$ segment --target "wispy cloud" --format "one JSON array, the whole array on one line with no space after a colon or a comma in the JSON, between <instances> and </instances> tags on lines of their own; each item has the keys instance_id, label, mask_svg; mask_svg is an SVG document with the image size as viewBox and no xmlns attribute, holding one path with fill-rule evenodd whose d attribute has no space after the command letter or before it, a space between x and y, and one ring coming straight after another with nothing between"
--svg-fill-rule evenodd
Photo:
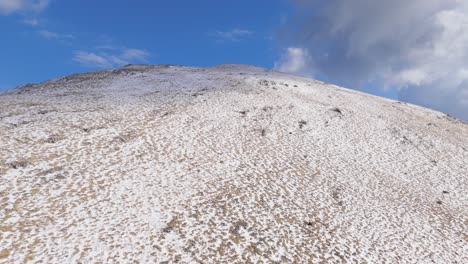
<instances>
[{"instance_id":1,"label":"wispy cloud","mask_svg":"<svg viewBox=\"0 0 468 264\"><path fill-rule=\"evenodd\" d=\"M27 25L33 26L37 26L42 23L39 21L41 20L37 19L31 18L33 19L26 19L22 20L23 23Z\"/></svg>"},{"instance_id":2,"label":"wispy cloud","mask_svg":"<svg viewBox=\"0 0 468 264\"><path fill-rule=\"evenodd\" d=\"M97 68L109 68L121 66L132 63L138 63L147 62L149 55L147 51L139 49L126 48L104 47L95 52L81 51L76 51L72 60L86 67Z\"/></svg>"},{"instance_id":3,"label":"wispy cloud","mask_svg":"<svg viewBox=\"0 0 468 264\"><path fill-rule=\"evenodd\" d=\"M98 55L94 53L90 52L82 51L76 51L73 60L79 63L84 66L91 67L105 68L109 68L112 67L113 63L109 60L108 56L102 55Z\"/></svg>"},{"instance_id":4,"label":"wispy cloud","mask_svg":"<svg viewBox=\"0 0 468 264\"><path fill-rule=\"evenodd\" d=\"M253 35L255 33L251 31L244 29L240 29L236 28L228 31L216 31L214 34L217 39L217 41L223 42L224 41L239 41Z\"/></svg>"},{"instance_id":5,"label":"wispy cloud","mask_svg":"<svg viewBox=\"0 0 468 264\"><path fill-rule=\"evenodd\" d=\"M129 61L127 62L134 61L146 61L149 55L146 51L138 49L125 49L121 54L121 56L120 57L125 61Z\"/></svg>"},{"instance_id":6,"label":"wispy cloud","mask_svg":"<svg viewBox=\"0 0 468 264\"><path fill-rule=\"evenodd\" d=\"M46 39L53 40L70 40L76 38L71 34L63 34L46 30L40 30L36 32L38 35Z\"/></svg>"},{"instance_id":7,"label":"wispy cloud","mask_svg":"<svg viewBox=\"0 0 468 264\"><path fill-rule=\"evenodd\" d=\"M48 0L0 0L0 14L4 15L8 15L17 12L39 12L43 10L49 5L50 1Z\"/></svg>"}]
</instances>

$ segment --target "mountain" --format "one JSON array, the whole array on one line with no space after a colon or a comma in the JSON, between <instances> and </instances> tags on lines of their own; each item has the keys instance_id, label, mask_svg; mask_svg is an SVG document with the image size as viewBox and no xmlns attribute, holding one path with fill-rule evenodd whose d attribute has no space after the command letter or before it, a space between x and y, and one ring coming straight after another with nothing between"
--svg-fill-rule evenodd
<instances>
[{"instance_id":1,"label":"mountain","mask_svg":"<svg viewBox=\"0 0 468 264\"><path fill-rule=\"evenodd\" d=\"M227 65L205 68L164 65L129 65L122 68L68 76L38 84L26 85L0 95L0 263L42 262L47 263L247 263L262 261L268 263L468 263L468 124L439 112L342 88L318 81L291 76L251 66Z\"/></svg>"}]
</instances>

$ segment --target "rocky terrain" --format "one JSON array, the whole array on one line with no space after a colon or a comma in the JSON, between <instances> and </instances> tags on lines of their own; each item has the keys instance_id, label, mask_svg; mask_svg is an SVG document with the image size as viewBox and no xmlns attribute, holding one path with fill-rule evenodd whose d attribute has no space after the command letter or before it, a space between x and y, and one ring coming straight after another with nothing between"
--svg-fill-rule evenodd
<instances>
[{"instance_id":1,"label":"rocky terrain","mask_svg":"<svg viewBox=\"0 0 468 264\"><path fill-rule=\"evenodd\" d=\"M209 68L170 66L129 65L123 68L69 76L39 84L26 85L0 94L0 263L468 263L468 124L439 112L342 88L321 82L287 75L249 66L225 65Z\"/></svg>"}]
</instances>

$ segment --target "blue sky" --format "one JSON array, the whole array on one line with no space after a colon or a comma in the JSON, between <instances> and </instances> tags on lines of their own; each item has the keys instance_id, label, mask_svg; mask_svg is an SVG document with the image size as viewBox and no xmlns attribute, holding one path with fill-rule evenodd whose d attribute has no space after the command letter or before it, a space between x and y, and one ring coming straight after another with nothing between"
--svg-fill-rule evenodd
<instances>
[{"instance_id":1,"label":"blue sky","mask_svg":"<svg viewBox=\"0 0 468 264\"><path fill-rule=\"evenodd\" d=\"M205 66L227 63L249 64L325 81L350 88L435 109L468 120L468 1L464 0L295 0L217 1L213 0L185 1L180 0L164 1L83 0L79 1L51 0L0 0L0 91L27 83L34 83L70 74L122 66L129 63L174 64Z\"/></svg>"},{"instance_id":2,"label":"blue sky","mask_svg":"<svg viewBox=\"0 0 468 264\"><path fill-rule=\"evenodd\" d=\"M92 1L88 0L72 1L51 1L43 8L38 9L23 7L22 9L5 12L0 17L0 30L2 37L0 44L0 88L10 88L20 84L37 82L64 75L103 68L116 67L126 62L160 64L177 64L206 66L225 63L239 63L250 64L271 68L279 52L274 40L275 30L287 14L289 4L285 1L216 1L212 0L194 1L136 1L108 0Z\"/></svg>"}]
</instances>

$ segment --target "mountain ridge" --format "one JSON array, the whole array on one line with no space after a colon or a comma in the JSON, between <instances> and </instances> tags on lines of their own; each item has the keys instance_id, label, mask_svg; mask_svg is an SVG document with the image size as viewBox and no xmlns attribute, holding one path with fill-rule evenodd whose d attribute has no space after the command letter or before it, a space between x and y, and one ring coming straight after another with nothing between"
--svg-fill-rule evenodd
<instances>
[{"instance_id":1,"label":"mountain ridge","mask_svg":"<svg viewBox=\"0 0 468 264\"><path fill-rule=\"evenodd\" d=\"M344 90L385 99L403 104L419 107L433 111L442 113L446 115L448 119L450 119L467 124L468 122L459 118L452 116L447 113L443 112L423 106L384 97L364 92L359 90L348 88L322 81L299 76L293 76L286 73L280 72L274 70L252 65L242 64L220 64L212 66L207 66L203 67L177 64L128 64L121 67L80 73L68 75L36 83L30 83L18 86L5 91L0 91L0 95L3 93L13 93L25 90L27 91L32 88L51 82L60 82L60 81L75 77L84 77L97 74L107 74L112 73L117 74L123 71L141 71L153 69L159 69L171 67L176 67L198 69L214 69L233 68L244 69L245 71L253 69L257 71L275 73L296 78L297 79L302 79L306 81L313 81L325 85L338 88Z\"/></svg>"}]
</instances>

